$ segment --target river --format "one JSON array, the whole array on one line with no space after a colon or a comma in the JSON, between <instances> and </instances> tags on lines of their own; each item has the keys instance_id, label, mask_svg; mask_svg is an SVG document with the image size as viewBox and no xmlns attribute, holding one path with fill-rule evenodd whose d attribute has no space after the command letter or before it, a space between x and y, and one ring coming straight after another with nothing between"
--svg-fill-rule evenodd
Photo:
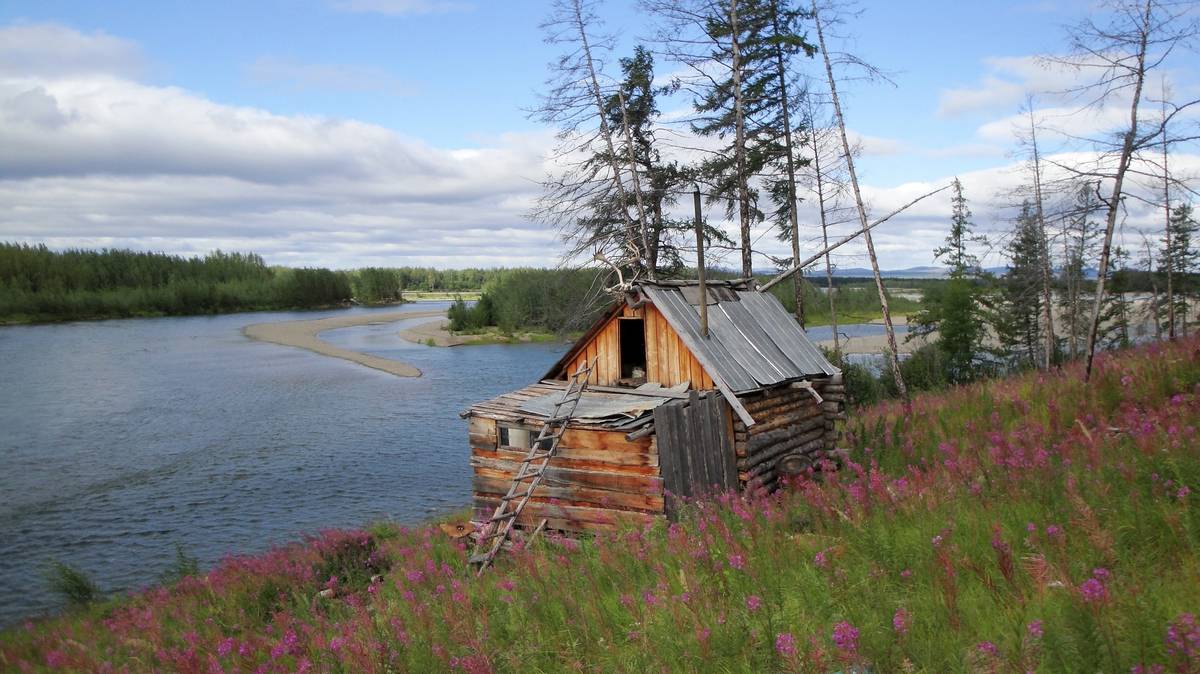
<instances>
[{"instance_id":1,"label":"river","mask_svg":"<svg viewBox=\"0 0 1200 674\"><path fill-rule=\"evenodd\" d=\"M471 492L466 429L458 414L470 404L537 380L565 348L563 344L502 345L447 349L408 343L395 335L408 321L328 331L321 336L336 345L413 363L425 373L421 378L402 378L304 350L249 340L240 332L246 324L346 314L340 311L120 320L0 328L0 626L57 607L58 599L47 592L43 569L57 559L87 572L108 593L148 586L173 563L177 544L207 567L229 553L250 553L330 527L352 527L383 518L410 523L465 505ZM405 307L418 312L447 305L421 302Z\"/></svg>"}]
</instances>

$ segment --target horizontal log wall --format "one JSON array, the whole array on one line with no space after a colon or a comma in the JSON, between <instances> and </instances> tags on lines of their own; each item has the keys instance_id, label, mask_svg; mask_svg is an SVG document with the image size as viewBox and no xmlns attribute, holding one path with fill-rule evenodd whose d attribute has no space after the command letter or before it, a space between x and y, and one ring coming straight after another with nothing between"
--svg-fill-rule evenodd
<instances>
[{"instance_id":1,"label":"horizontal log wall","mask_svg":"<svg viewBox=\"0 0 1200 674\"><path fill-rule=\"evenodd\" d=\"M652 436L630 441L625 438L625 432L569 428L560 442L557 455L549 463L545 476L518 520L518 525L533 527L545 517L550 528L573 532L592 532L612 529L624 522L642 524L665 514L663 482L660 472L656 439ZM471 416L469 423L473 477L473 520L480 523L488 520L509 488L527 449L498 446L496 420ZM521 426L536 436L539 426Z\"/></svg>"},{"instance_id":2,"label":"horizontal log wall","mask_svg":"<svg viewBox=\"0 0 1200 674\"><path fill-rule=\"evenodd\" d=\"M672 386L684 382L691 382L691 389L706 390L715 388L712 380L659 311L650 303L638 308L624 307L619 317L612 318L579 352L569 365L563 376L573 373L584 363L596 359L596 368L588 382L595 385L615 385L621 377L620 366L620 354L619 323L622 318L643 318L646 340L646 377L648 382L657 382L665 386Z\"/></svg>"},{"instance_id":3,"label":"horizontal log wall","mask_svg":"<svg viewBox=\"0 0 1200 674\"><path fill-rule=\"evenodd\" d=\"M744 396L740 399L757 423L747 428L740 420L734 419L734 443L739 482L743 489L774 488L778 479L777 462L784 457L795 454L807 456L814 465L833 451L837 436L836 421L844 418L845 393L841 374L832 377L812 380L813 387L824 400L819 404L808 390L784 386L766 392Z\"/></svg>"}]
</instances>

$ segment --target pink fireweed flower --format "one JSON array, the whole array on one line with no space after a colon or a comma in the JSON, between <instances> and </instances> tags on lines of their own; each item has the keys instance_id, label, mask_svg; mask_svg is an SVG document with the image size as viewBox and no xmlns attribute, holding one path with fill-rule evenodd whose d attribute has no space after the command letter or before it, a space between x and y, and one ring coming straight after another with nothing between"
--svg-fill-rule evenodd
<instances>
[{"instance_id":1,"label":"pink fireweed flower","mask_svg":"<svg viewBox=\"0 0 1200 674\"><path fill-rule=\"evenodd\" d=\"M858 646L859 630L847 621L841 621L834 626L833 635L832 637L835 645L838 649L848 655L854 655L857 651Z\"/></svg>"},{"instance_id":2,"label":"pink fireweed flower","mask_svg":"<svg viewBox=\"0 0 1200 674\"><path fill-rule=\"evenodd\" d=\"M233 638L225 638L218 644L217 651L218 656L224 657L231 653L235 642Z\"/></svg>"},{"instance_id":3,"label":"pink fireweed flower","mask_svg":"<svg viewBox=\"0 0 1200 674\"><path fill-rule=\"evenodd\" d=\"M746 563L744 555L740 554L732 554L727 556L728 565L735 570L740 570L744 569Z\"/></svg>"},{"instance_id":4,"label":"pink fireweed flower","mask_svg":"<svg viewBox=\"0 0 1200 674\"><path fill-rule=\"evenodd\" d=\"M756 611L760 608L762 603L761 598L756 595L750 595L746 600L746 605L748 610L752 612Z\"/></svg>"},{"instance_id":5,"label":"pink fireweed flower","mask_svg":"<svg viewBox=\"0 0 1200 674\"><path fill-rule=\"evenodd\" d=\"M995 644L989 641L984 641L976 644L976 650L980 653L994 657L999 656L999 649Z\"/></svg>"},{"instance_id":6,"label":"pink fireweed flower","mask_svg":"<svg viewBox=\"0 0 1200 674\"><path fill-rule=\"evenodd\" d=\"M1053 524L1046 526L1045 533L1049 538L1059 538L1062 534L1062 529L1060 526Z\"/></svg>"},{"instance_id":7,"label":"pink fireweed flower","mask_svg":"<svg viewBox=\"0 0 1200 674\"><path fill-rule=\"evenodd\" d=\"M814 563L817 567L824 568L827 564L826 550L823 550L816 553L814 557Z\"/></svg>"},{"instance_id":8,"label":"pink fireweed flower","mask_svg":"<svg viewBox=\"0 0 1200 674\"><path fill-rule=\"evenodd\" d=\"M1177 491L1176 496L1179 500L1184 500L1187 498L1191 491L1188 486L1184 485Z\"/></svg>"},{"instance_id":9,"label":"pink fireweed flower","mask_svg":"<svg viewBox=\"0 0 1200 674\"><path fill-rule=\"evenodd\" d=\"M911 578L912 574L911 569L905 569L900 572L900 577L906 579Z\"/></svg>"},{"instance_id":10,"label":"pink fireweed flower","mask_svg":"<svg viewBox=\"0 0 1200 674\"><path fill-rule=\"evenodd\" d=\"M775 641L775 649L781 656L790 658L796 656L796 641L793 635L789 633L779 633Z\"/></svg>"},{"instance_id":11,"label":"pink fireweed flower","mask_svg":"<svg viewBox=\"0 0 1200 674\"><path fill-rule=\"evenodd\" d=\"M343 647L347 643L348 639L341 637L334 637L329 644L329 650L336 651Z\"/></svg>"},{"instance_id":12,"label":"pink fireweed flower","mask_svg":"<svg viewBox=\"0 0 1200 674\"><path fill-rule=\"evenodd\" d=\"M1095 578L1090 578L1081 584L1078 590L1084 601L1088 603L1098 603L1106 600L1108 596L1108 592L1103 583L1099 580Z\"/></svg>"},{"instance_id":13,"label":"pink fireweed flower","mask_svg":"<svg viewBox=\"0 0 1200 674\"><path fill-rule=\"evenodd\" d=\"M646 590L643 594L643 600L647 606L653 606L657 605L658 601L657 597L650 591Z\"/></svg>"},{"instance_id":14,"label":"pink fireweed flower","mask_svg":"<svg viewBox=\"0 0 1200 674\"><path fill-rule=\"evenodd\" d=\"M911 619L911 614L902 607L895 610L892 620L893 630L899 635L903 635L908 632Z\"/></svg>"},{"instance_id":15,"label":"pink fireweed flower","mask_svg":"<svg viewBox=\"0 0 1200 674\"><path fill-rule=\"evenodd\" d=\"M1034 620L1027 624L1027 634L1033 639L1037 640L1042 638L1044 634L1043 624L1041 620Z\"/></svg>"},{"instance_id":16,"label":"pink fireweed flower","mask_svg":"<svg viewBox=\"0 0 1200 674\"><path fill-rule=\"evenodd\" d=\"M1189 663L1200 664L1200 626L1197 622L1194 615L1190 613L1182 613L1168 626L1165 641L1169 656L1176 659L1183 659Z\"/></svg>"}]
</instances>

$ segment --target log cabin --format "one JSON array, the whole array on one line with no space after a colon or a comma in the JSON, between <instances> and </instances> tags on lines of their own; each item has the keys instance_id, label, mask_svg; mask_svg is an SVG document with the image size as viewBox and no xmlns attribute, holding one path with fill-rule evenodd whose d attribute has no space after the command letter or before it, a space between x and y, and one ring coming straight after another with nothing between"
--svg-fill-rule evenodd
<instances>
[{"instance_id":1,"label":"log cabin","mask_svg":"<svg viewBox=\"0 0 1200 674\"><path fill-rule=\"evenodd\" d=\"M802 471L832 453L837 421L844 418L845 393L840 371L831 364L774 296L758 291L753 281L636 281L549 370L539 382L474 405L461 414L468 422L473 474L473 522L486 523L510 487L521 462L562 397L572 373L591 364L586 385L540 481L514 522L520 527L544 526L572 533L600 532L626 523L641 524L673 514L676 497L695 497L731 490L773 489L782 475Z\"/></svg>"}]
</instances>

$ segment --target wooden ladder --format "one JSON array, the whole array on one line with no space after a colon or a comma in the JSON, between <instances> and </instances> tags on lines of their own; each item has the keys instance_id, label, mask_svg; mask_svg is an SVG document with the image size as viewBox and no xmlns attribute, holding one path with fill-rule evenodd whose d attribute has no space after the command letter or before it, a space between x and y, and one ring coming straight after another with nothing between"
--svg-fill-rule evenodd
<instances>
[{"instance_id":1,"label":"wooden ladder","mask_svg":"<svg viewBox=\"0 0 1200 674\"><path fill-rule=\"evenodd\" d=\"M588 379L597 362L594 358L590 363L584 362L570 378L561 398L555 404L550 417L546 420L528 452L520 464L507 493L502 498L491 517L480 530L474 553L469 559L470 563L479 565L479 575L487 568L508 540L516 521L543 478L550 460L556 455L560 441L586 387ZM547 520L542 520L534 534L540 532L545 526Z\"/></svg>"}]
</instances>

